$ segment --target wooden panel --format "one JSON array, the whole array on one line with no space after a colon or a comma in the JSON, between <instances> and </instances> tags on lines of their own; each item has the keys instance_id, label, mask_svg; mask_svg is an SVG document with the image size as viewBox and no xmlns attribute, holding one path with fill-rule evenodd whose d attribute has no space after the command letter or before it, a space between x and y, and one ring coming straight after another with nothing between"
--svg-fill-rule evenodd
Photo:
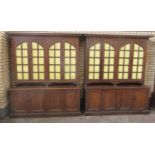
<instances>
[{"instance_id":1,"label":"wooden panel","mask_svg":"<svg viewBox=\"0 0 155 155\"><path fill-rule=\"evenodd\" d=\"M36 91L30 91L29 100L29 104L30 104L29 108L29 112L43 112L44 111L44 107L45 97L44 91L40 91L34 90Z\"/></svg>"},{"instance_id":2,"label":"wooden panel","mask_svg":"<svg viewBox=\"0 0 155 155\"><path fill-rule=\"evenodd\" d=\"M73 92L66 91L65 94L65 111L80 111L80 91L76 90L78 91L71 91Z\"/></svg>"},{"instance_id":3,"label":"wooden panel","mask_svg":"<svg viewBox=\"0 0 155 155\"><path fill-rule=\"evenodd\" d=\"M135 95L133 107L134 110L141 110L149 108L148 107L148 101L149 95L147 90L138 90L136 91L135 91L134 95L135 93Z\"/></svg>"},{"instance_id":4,"label":"wooden panel","mask_svg":"<svg viewBox=\"0 0 155 155\"><path fill-rule=\"evenodd\" d=\"M119 110L131 110L134 98L134 90L129 90L131 89L127 90L129 89L120 89L122 90L117 90L117 98L118 100L117 101Z\"/></svg>"},{"instance_id":5,"label":"wooden panel","mask_svg":"<svg viewBox=\"0 0 155 155\"><path fill-rule=\"evenodd\" d=\"M116 110L117 109L116 96L116 90L114 89L115 90L111 89L107 89L106 91L106 89L102 91L102 95L101 108L103 110Z\"/></svg>"},{"instance_id":6,"label":"wooden panel","mask_svg":"<svg viewBox=\"0 0 155 155\"><path fill-rule=\"evenodd\" d=\"M24 91L13 91L11 92L10 93L11 109L13 113L24 113L28 111L29 105L29 93Z\"/></svg>"},{"instance_id":7,"label":"wooden panel","mask_svg":"<svg viewBox=\"0 0 155 155\"><path fill-rule=\"evenodd\" d=\"M110 111L115 112L113 111L120 112L130 112L143 111L148 110L148 109L149 89L146 87L126 87L128 86L122 87L99 87L98 85L98 88L94 87L94 88L90 86L86 88L86 112L100 112L109 111L110 114Z\"/></svg>"},{"instance_id":8,"label":"wooden panel","mask_svg":"<svg viewBox=\"0 0 155 155\"><path fill-rule=\"evenodd\" d=\"M91 111L99 111L100 110L101 98L101 90L87 90L86 95L86 110Z\"/></svg>"},{"instance_id":9,"label":"wooden panel","mask_svg":"<svg viewBox=\"0 0 155 155\"><path fill-rule=\"evenodd\" d=\"M46 95L46 111L49 112L59 112L63 111L63 107L62 109L64 103L62 102L64 102L63 99L63 93L62 95L61 91L57 91L49 90Z\"/></svg>"}]
</instances>

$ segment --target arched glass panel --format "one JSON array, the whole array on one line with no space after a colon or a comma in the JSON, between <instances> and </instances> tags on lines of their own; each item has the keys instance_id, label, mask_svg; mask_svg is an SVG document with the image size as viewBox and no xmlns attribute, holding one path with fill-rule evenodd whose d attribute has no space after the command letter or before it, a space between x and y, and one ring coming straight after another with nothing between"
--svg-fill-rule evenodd
<instances>
[{"instance_id":1,"label":"arched glass panel","mask_svg":"<svg viewBox=\"0 0 155 155\"><path fill-rule=\"evenodd\" d=\"M118 79L128 79L129 77L129 69L130 57L130 53L131 45L129 44L127 44L121 48L119 52L118 68Z\"/></svg>"},{"instance_id":2,"label":"arched glass panel","mask_svg":"<svg viewBox=\"0 0 155 155\"><path fill-rule=\"evenodd\" d=\"M44 58L44 48L42 46L35 42L32 42L32 65L33 79L36 80L44 80L45 78L45 73Z\"/></svg>"},{"instance_id":3,"label":"arched glass panel","mask_svg":"<svg viewBox=\"0 0 155 155\"><path fill-rule=\"evenodd\" d=\"M142 79L143 65L144 61L143 63L144 55L144 49L140 46L138 44L134 44L133 58L132 71L132 79Z\"/></svg>"},{"instance_id":4,"label":"arched glass panel","mask_svg":"<svg viewBox=\"0 0 155 155\"><path fill-rule=\"evenodd\" d=\"M22 43L16 47L16 59L17 79L20 80L28 80L29 78L29 73L28 75L29 70L28 65L28 43L26 42L24 42Z\"/></svg>"},{"instance_id":5,"label":"arched glass panel","mask_svg":"<svg viewBox=\"0 0 155 155\"><path fill-rule=\"evenodd\" d=\"M88 64L89 62L88 69L88 79L91 80L96 80L100 78L100 63L101 51L101 47L100 43L98 43L90 47L89 51L89 55Z\"/></svg>"},{"instance_id":6,"label":"arched glass panel","mask_svg":"<svg viewBox=\"0 0 155 155\"><path fill-rule=\"evenodd\" d=\"M104 55L103 66L103 79L114 79L114 65L115 61L114 63L115 52L113 46L109 45L111 44L105 43L104 46L104 52L103 57Z\"/></svg>"},{"instance_id":7,"label":"arched glass panel","mask_svg":"<svg viewBox=\"0 0 155 155\"><path fill-rule=\"evenodd\" d=\"M50 47L49 50L49 79L54 80L60 80L61 78L61 62L60 58L61 60L61 55L60 51L61 45L60 43L56 43Z\"/></svg>"},{"instance_id":8,"label":"arched glass panel","mask_svg":"<svg viewBox=\"0 0 155 155\"><path fill-rule=\"evenodd\" d=\"M69 43L65 43L64 46L64 76L65 80L75 80L76 78L76 56L77 58L76 53L76 48L72 45Z\"/></svg>"}]
</instances>

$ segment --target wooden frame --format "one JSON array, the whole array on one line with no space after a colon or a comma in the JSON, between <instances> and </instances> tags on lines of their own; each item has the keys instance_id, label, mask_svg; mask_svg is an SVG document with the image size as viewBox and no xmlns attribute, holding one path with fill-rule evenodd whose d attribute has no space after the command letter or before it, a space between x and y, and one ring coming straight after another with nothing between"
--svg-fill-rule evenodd
<instances>
[{"instance_id":1,"label":"wooden frame","mask_svg":"<svg viewBox=\"0 0 155 155\"><path fill-rule=\"evenodd\" d=\"M12 73L12 86L15 86L16 84L25 83L47 83L45 84L52 83L72 83L77 84L79 81L79 42L78 37L74 36L52 36L18 36L15 35L11 36L12 52L11 51L12 63L12 67L11 65ZM50 80L49 77L49 48L56 43L57 43L60 42L61 44L61 51L62 55L61 62L62 63L61 66L62 70L61 75L63 78L64 70L64 64L63 66L64 60L64 49L63 47L64 43L69 43L75 47L76 49L76 79L74 80L67 80L63 79L59 80ZM27 42L28 44L28 49L29 57L28 55L29 65L29 69L30 79L28 80L17 80L16 74L17 76L16 65L16 60L15 62L16 54L16 48L20 43L24 43L22 42ZM33 80L32 77L32 48L31 43L33 42L37 43L43 47L45 55L44 59L45 65L45 79L43 80Z\"/></svg>"},{"instance_id":2,"label":"wooden frame","mask_svg":"<svg viewBox=\"0 0 155 155\"><path fill-rule=\"evenodd\" d=\"M142 84L144 83L145 67L146 58L147 46L147 42L148 38L146 37L133 38L131 37L116 37L110 36L112 37L96 36L87 36L86 43L86 62L85 69L86 73L85 80L85 84L98 83L111 83L115 84L124 83L138 83ZM114 49L115 51L115 56L114 61L115 59L114 72L114 79L110 80L106 80L101 78L102 76L101 70L103 69L103 53L104 55L103 43L107 43L111 45ZM101 46L101 54L100 63L101 61L100 68L100 78L95 80L89 80L88 77L88 73L89 73L88 69L89 63L89 59L88 61L90 47L96 44L97 43L99 43ZM131 53L129 65L129 78L127 79L121 79L121 80L117 78L118 72L118 60L120 48L127 44L129 44L131 45L131 49L130 51ZM132 67L132 62L133 50L134 52L133 45L136 44L137 44L141 46L144 50L144 66L143 70L142 77L141 79L134 79L136 80L131 79Z\"/></svg>"},{"instance_id":3,"label":"wooden frame","mask_svg":"<svg viewBox=\"0 0 155 155\"><path fill-rule=\"evenodd\" d=\"M85 114L95 113L132 112L148 112L148 107L149 89L144 84L145 67L147 47L148 36L127 36L79 34L59 34L55 33L51 34L47 33L10 33L11 43L11 52L12 88L9 89L12 115L27 115L41 114L45 115L52 114L69 114L73 113L80 114L80 102L81 96L84 96L86 108ZM27 74L29 71L29 79L21 80L17 79L16 48L19 45L24 42L28 43L27 54L23 57L22 57L23 47L19 48L20 53L18 58L20 62L19 67L20 72ZM138 70L139 74L134 75L139 76L141 72L143 76L139 79L132 79L133 62L139 63L143 57L143 62L139 67L135 67L134 70ZM83 40L83 50L85 55L84 62L80 61L81 50L80 43L80 36ZM80 77L81 62L84 66L84 77ZM128 77L124 79L118 79L118 74ZM83 85L85 86L84 95L80 95ZM88 76L90 69L92 74L93 79L89 79ZM93 63L89 66L89 55L91 58ZM23 68L23 63L28 66L28 70ZM138 48L138 52L134 55L135 47ZM21 59L28 59L28 65L26 61ZM76 73L76 78L74 79L74 73ZM123 71L119 69L123 67ZM83 83L82 87L79 83ZM43 78L43 73L45 73Z\"/></svg>"}]
</instances>

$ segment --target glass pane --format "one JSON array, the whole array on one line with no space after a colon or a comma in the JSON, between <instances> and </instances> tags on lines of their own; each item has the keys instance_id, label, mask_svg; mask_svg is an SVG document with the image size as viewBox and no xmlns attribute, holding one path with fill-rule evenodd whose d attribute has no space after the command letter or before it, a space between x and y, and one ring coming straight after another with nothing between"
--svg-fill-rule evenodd
<instances>
[{"instance_id":1,"label":"glass pane","mask_svg":"<svg viewBox=\"0 0 155 155\"><path fill-rule=\"evenodd\" d=\"M56 43L55 45L55 49L60 49L60 43Z\"/></svg>"},{"instance_id":2,"label":"glass pane","mask_svg":"<svg viewBox=\"0 0 155 155\"><path fill-rule=\"evenodd\" d=\"M60 64L60 58L56 58L55 60L55 64Z\"/></svg>"},{"instance_id":3,"label":"glass pane","mask_svg":"<svg viewBox=\"0 0 155 155\"><path fill-rule=\"evenodd\" d=\"M95 56L95 52L93 51L89 51L89 57L94 57Z\"/></svg>"},{"instance_id":4,"label":"glass pane","mask_svg":"<svg viewBox=\"0 0 155 155\"><path fill-rule=\"evenodd\" d=\"M142 66L138 66L138 72L142 72L143 68Z\"/></svg>"},{"instance_id":5,"label":"glass pane","mask_svg":"<svg viewBox=\"0 0 155 155\"><path fill-rule=\"evenodd\" d=\"M93 79L93 73L89 73L89 79Z\"/></svg>"},{"instance_id":6,"label":"glass pane","mask_svg":"<svg viewBox=\"0 0 155 155\"><path fill-rule=\"evenodd\" d=\"M22 73L17 73L17 78L18 80L22 80L23 78L22 77Z\"/></svg>"},{"instance_id":7,"label":"glass pane","mask_svg":"<svg viewBox=\"0 0 155 155\"><path fill-rule=\"evenodd\" d=\"M110 58L110 65L113 65L114 63L114 58Z\"/></svg>"},{"instance_id":8,"label":"glass pane","mask_svg":"<svg viewBox=\"0 0 155 155\"><path fill-rule=\"evenodd\" d=\"M65 58L65 64L70 64L70 58Z\"/></svg>"},{"instance_id":9,"label":"glass pane","mask_svg":"<svg viewBox=\"0 0 155 155\"><path fill-rule=\"evenodd\" d=\"M99 66L95 66L95 72L99 72Z\"/></svg>"},{"instance_id":10,"label":"glass pane","mask_svg":"<svg viewBox=\"0 0 155 155\"><path fill-rule=\"evenodd\" d=\"M100 57L100 51L95 51L95 57Z\"/></svg>"},{"instance_id":11,"label":"glass pane","mask_svg":"<svg viewBox=\"0 0 155 155\"><path fill-rule=\"evenodd\" d=\"M119 57L124 57L124 51L120 51L119 53Z\"/></svg>"},{"instance_id":12,"label":"glass pane","mask_svg":"<svg viewBox=\"0 0 155 155\"><path fill-rule=\"evenodd\" d=\"M108 72L108 66L104 66L104 72Z\"/></svg>"},{"instance_id":13,"label":"glass pane","mask_svg":"<svg viewBox=\"0 0 155 155\"><path fill-rule=\"evenodd\" d=\"M32 45L32 49L37 49L37 43L33 42Z\"/></svg>"},{"instance_id":14,"label":"glass pane","mask_svg":"<svg viewBox=\"0 0 155 155\"><path fill-rule=\"evenodd\" d=\"M50 79L54 79L54 73L50 73Z\"/></svg>"},{"instance_id":15,"label":"glass pane","mask_svg":"<svg viewBox=\"0 0 155 155\"><path fill-rule=\"evenodd\" d=\"M71 73L71 79L76 79L75 74L76 73Z\"/></svg>"},{"instance_id":16,"label":"glass pane","mask_svg":"<svg viewBox=\"0 0 155 155\"><path fill-rule=\"evenodd\" d=\"M143 51L144 49L143 48L139 46L139 50Z\"/></svg>"},{"instance_id":17,"label":"glass pane","mask_svg":"<svg viewBox=\"0 0 155 155\"><path fill-rule=\"evenodd\" d=\"M22 59L20 58L15 59L17 60L17 64L22 64Z\"/></svg>"},{"instance_id":18,"label":"glass pane","mask_svg":"<svg viewBox=\"0 0 155 155\"><path fill-rule=\"evenodd\" d=\"M100 44L96 44L95 46L95 50L100 50Z\"/></svg>"},{"instance_id":19,"label":"glass pane","mask_svg":"<svg viewBox=\"0 0 155 155\"><path fill-rule=\"evenodd\" d=\"M38 79L38 73L33 73L33 79L36 80Z\"/></svg>"},{"instance_id":20,"label":"glass pane","mask_svg":"<svg viewBox=\"0 0 155 155\"><path fill-rule=\"evenodd\" d=\"M119 72L123 72L123 66L119 66L119 70L118 68Z\"/></svg>"},{"instance_id":21,"label":"glass pane","mask_svg":"<svg viewBox=\"0 0 155 155\"><path fill-rule=\"evenodd\" d=\"M60 75L62 74L59 73L54 74L56 75L56 78L57 80L60 79Z\"/></svg>"},{"instance_id":22,"label":"glass pane","mask_svg":"<svg viewBox=\"0 0 155 155\"><path fill-rule=\"evenodd\" d=\"M138 73L137 75L137 79L142 79L142 73Z\"/></svg>"},{"instance_id":23,"label":"glass pane","mask_svg":"<svg viewBox=\"0 0 155 155\"><path fill-rule=\"evenodd\" d=\"M90 49L90 50L94 50L95 48L95 46L91 46Z\"/></svg>"},{"instance_id":24,"label":"glass pane","mask_svg":"<svg viewBox=\"0 0 155 155\"><path fill-rule=\"evenodd\" d=\"M110 72L113 72L114 70L114 66L110 66L109 69Z\"/></svg>"},{"instance_id":25,"label":"glass pane","mask_svg":"<svg viewBox=\"0 0 155 155\"><path fill-rule=\"evenodd\" d=\"M95 64L98 65L100 64L100 59L95 58L97 59L95 59Z\"/></svg>"},{"instance_id":26,"label":"glass pane","mask_svg":"<svg viewBox=\"0 0 155 155\"><path fill-rule=\"evenodd\" d=\"M44 64L44 58L39 58L39 64Z\"/></svg>"},{"instance_id":27,"label":"glass pane","mask_svg":"<svg viewBox=\"0 0 155 155\"><path fill-rule=\"evenodd\" d=\"M137 65L138 63L138 59L133 59L133 65Z\"/></svg>"},{"instance_id":28,"label":"glass pane","mask_svg":"<svg viewBox=\"0 0 155 155\"><path fill-rule=\"evenodd\" d=\"M44 72L44 67L45 66L41 65L39 67L39 72Z\"/></svg>"},{"instance_id":29,"label":"glass pane","mask_svg":"<svg viewBox=\"0 0 155 155\"><path fill-rule=\"evenodd\" d=\"M104 60L104 64L107 64L105 65L109 64L109 61L108 60L110 59L106 58Z\"/></svg>"},{"instance_id":30,"label":"glass pane","mask_svg":"<svg viewBox=\"0 0 155 155\"><path fill-rule=\"evenodd\" d=\"M123 59L119 59L119 65L123 65Z\"/></svg>"},{"instance_id":31,"label":"glass pane","mask_svg":"<svg viewBox=\"0 0 155 155\"><path fill-rule=\"evenodd\" d=\"M71 57L76 57L76 51L75 50L71 50Z\"/></svg>"},{"instance_id":32,"label":"glass pane","mask_svg":"<svg viewBox=\"0 0 155 155\"><path fill-rule=\"evenodd\" d=\"M76 58L71 58L71 64L76 64Z\"/></svg>"},{"instance_id":33,"label":"glass pane","mask_svg":"<svg viewBox=\"0 0 155 155\"><path fill-rule=\"evenodd\" d=\"M60 72L60 66L57 65L55 68L56 72Z\"/></svg>"},{"instance_id":34,"label":"glass pane","mask_svg":"<svg viewBox=\"0 0 155 155\"><path fill-rule=\"evenodd\" d=\"M124 66L124 72L128 72L128 68L130 68L128 66Z\"/></svg>"},{"instance_id":35,"label":"glass pane","mask_svg":"<svg viewBox=\"0 0 155 155\"><path fill-rule=\"evenodd\" d=\"M104 79L108 79L108 73L104 73L103 76Z\"/></svg>"},{"instance_id":36,"label":"glass pane","mask_svg":"<svg viewBox=\"0 0 155 155\"><path fill-rule=\"evenodd\" d=\"M124 73L124 79L128 79L128 73Z\"/></svg>"},{"instance_id":37,"label":"glass pane","mask_svg":"<svg viewBox=\"0 0 155 155\"><path fill-rule=\"evenodd\" d=\"M21 50L16 50L16 56L19 56L20 58L21 54Z\"/></svg>"},{"instance_id":38,"label":"glass pane","mask_svg":"<svg viewBox=\"0 0 155 155\"><path fill-rule=\"evenodd\" d=\"M33 64L38 64L38 59L37 58L33 58Z\"/></svg>"},{"instance_id":39,"label":"glass pane","mask_svg":"<svg viewBox=\"0 0 155 155\"><path fill-rule=\"evenodd\" d=\"M29 76L28 78L28 73L24 73L23 75L23 79L26 80L28 80Z\"/></svg>"},{"instance_id":40,"label":"glass pane","mask_svg":"<svg viewBox=\"0 0 155 155\"><path fill-rule=\"evenodd\" d=\"M104 53L104 57L109 57L109 51L105 51Z\"/></svg>"},{"instance_id":41,"label":"glass pane","mask_svg":"<svg viewBox=\"0 0 155 155\"><path fill-rule=\"evenodd\" d=\"M110 53L110 57L114 57L114 51L111 51Z\"/></svg>"},{"instance_id":42,"label":"glass pane","mask_svg":"<svg viewBox=\"0 0 155 155\"><path fill-rule=\"evenodd\" d=\"M94 64L94 59L92 58L89 59L89 64Z\"/></svg>"},{"instance_id":43,"label":"glass pane","mask_svg":"<svg viewBox=\"0 0 155 155\"><path fill-rule=\"evenodd\" d=\"M144 54L144 52L139 52L139 57L142 58L143 58Z\"/></svg>"},{"instance_id":44,"label":"glass pane","mask_svg":"<svg viewBox=\"0 0 155 155\"><path fill-rule=\"evenodd\" d=\"M27 48L27 43L25 42L26 43L22 43L22 47L23 49L27 49L28 47Z\"/></svg>"},{"instance_id":45,"label":"glass pane","mask_svg":"<svg viewBox=\"0 0 155 155\"><path fill-rule=\"evenodd\" d=\"M65 72L70 72L70 66L65 66Z\"/></svg>"},{"instance_id":46,"label":"glass pane","mask_svg":"<svg viewBox=\"0 0 155 155\"><path fill-rule=\"evenodd\" d=\"M28 72L28 67L29 66L25 65L23 67L23 72Z\"/></svg>"},{"instance_id":47,"label":"glass pane","mask_svg":"<svg viewBox=\"0 0 155 155\"><path fill-rule=\"evenodd\" d=\"M138 52L134 52L134 58L137 58L138 56Z\"/></svg>"},{"instance_id":48,"label":"glass pane","mask_svg":"<svg viewBox=\"0 0 155 155\"><path fill-rule=\"evenodd\" d=\"M71 66L71 72L75 72L76 71L76 67L75 66Z\"/></svg>"},{"instance_id":49,"label":"glass pane","mask_svg":"<svg viewBox=\"0 0 155 155\"><path fill-rule=\"evenodd\" d=\"M119 73L118 75L118 79L122 79L123 77L123 73Z\"/></svg>"},{"instance_id":50,"label":"glass pane","mask_svg":"<svg viewBox=\"0 0 155 155\"><path fill-rule=\"evenodd\" d=\"M135 44L134 45L134 50L138 50L139 45Z\"/></svg>"},{"instance_id":51,"label":"glass pane","mask_svg":"<svg viewBox=\"0 0 155 155\"><path fill-rule=\"evenodd\" d=\"M65 49L70 49L70 44L69 43L65 43Z\"/></svg>"},{"instance_id":52,"label":"glass pane","mask_svg":"<svg viewBox=\"0 0 155 155\"><path fill-rule=\"evenodd\" d=\"M51 57L55 57L54 56L55 51L54 50L50 50L49 52L49 56Z\"/></svg>"},{"instance_id":53,"label":"glass pane","mask_svg":"<svg viewBox=\"0 0 155 155\"><path fill-rule=\"evenodd\" d=\"M71 47L71 49L75 50L75 48L72 44Z\"/></svg>"},{"instance_id":54,"label":"glass pane","mask_svg":"<svg viewBox=\"0 0 155 155\"><path fill-rule=\"evenodd\" d=\"M54 72L54 65L51 65L50 68L50 72Z\"/></svg>"},{"instance_id":55,"label":"glass pane","mask_svg":"<svg viewBox=\"0 0 155 155\"><path fill-rule=\"evenodd\" d=\"M130 57L130 52L128 51L125 52L125 57L128 58Z\"/></svg>"},{"instance_id":56,"label":"glass pane","mask_svg":"<svg viewBox=\"0 0 155 155\"><path fill-rule=\"evenodd\" d=\"M110 49L110 45L106 43L105 44L105 49L108 50Z\"/></svg>"},{"instance_id":57,"label":"glass pane","mask_svg":"<svg viewBox=\"0 0 155 155\"><path fill-rule=\"evenodd\" d=\"M125 59L124 62L125 65L129 65L129 59Z\"/></svg>"},{"instance_id":58,"label":"glass pane","mask_svg":"<svg viewBox=\"0 0 155 155\"><path fill-rule=\"evenodd\" d=\"M65 79L70 79L70 73L65 73Z\"/></svg>"},{"instance_id":59,"label":"glass pane","mask_svg":"<svg viewBox=\"0 0 155 155\"><path fill-rule=\"evenodd\" d=\"M127 44L125 47L126 50L130 50L130 44Z\"/></svg>"},{"instance_id":60,"label":"glass pane","mask_svg":"<svg viewBox=\"0 0 155 155\"><path fill-rule=\"evenodd\" d=\"M99 73L94 73L94 79L99 79Z\"/></svg>"},{"instance_id":61,"label":"glass pane","mask_svg":"<svg viewBox=\"0 0 155 155\"><path fill-rule=\"evenodd\" d=\"M33 68L33 72L38 72L38 66L34 65Z\"/></svg>"},{"instance_id":62,"label":"glass pane","mask_svg":"<svg viewBox=\"0 0 155 155\"><path fill-rule=\"evenodd\" d=\"M42 57L44 56L44 51L43 50L39 50L39 56Z\"/></svg>"},{"instance_id":63,"label":"glass pane","mask_svg":"<svg viewBox=\"0 0 155 155\"><path fill-rule=\"evenodd\" d=\"M137 72L137 66L133 66L132 69L133 72Z\"/></svg>"},{"instance_id":64,"label":"glass pane","mask_svg":"<svg viewBox=\"0 0 155 155\"><path fill-rule=\"evenodd\" d=\"M143 65L143 59L139 59L139 65Z\"/></svg>"},{"instance_id":65,"label":"glass pane","mask_svg":"<svg viewBox=\"0 0 155 155\"><path fill-rule=\"evenodd\" d=\"M23 75L23 79L26 80L28 80L28 78L29 80L28 73L24 73Z\"/></svg>"},{"instance_id":66,"label":"glass pane","mask_svg":"<svg viewBox=\"0 0 155 155\"><path fill-rule=\"evenodd\" d=\"M49 63L52 64L56 64L54 62L54 58L50 58Z\"/></svg>"},{"instance_id":67,"label":"glass pane","mask_svg":"<svg viewBox=\"0 0 155 155\"><path fill-rule=\"evenodd\" d=\"M21 44L17 46L16 49L21 49L22 48Z\"/></svg>"},{"instance_id":68,"label":"glass pane","mask_svg":"<svg viewBox=\"0 0 155 155\"><path fill-rule=\"evenodd\" d=\"M44 79L44 73L40 73L39 75L39 79L42 80Z\"/></svg>"},{"instance_id":69,"label":"glass pane","mask_svg":"<svg viewBox=\"0 0 155 155\"><path fill-rule=\"evenodd\" d=\"M132 73L132 79L136 79L136 73Z\"/></svg>"},{"instance_id":70,"label":"glass pane","mask_svg":"<svg viewBox=\"0 0 155 155\"><path fill-rule=\"evenodd\" d=\"M23 64L28 64L28 59L27 58L23 58Z\"/></svg>"},{"instance_id":71,"label":"glass pane","mask_svg":"<svg viewBox=\"0 0 155 155\"><path fill-rule=\"evenodd\" d=\"M65 57L70 57L70 50L65 50Z\"/></svg>"},{"instance_id":72,"label":"glass pane","mask_svg":"<svg viewBox=\"0 0 155 155\"><path fill-rule=\"evenodd\" d=\"M89 72L94 72L94 66L89 66Z\"/></svg>"},{"instance_id":73,"label":"glass pane","mask_svg":"<svg viewBox=\"0 0 155 155\"><path fill-rule=\"evenodd\" d=\"M113 79L114 78L114 74L113 73L109 73L109 79Z\"/></svg>"},{"instance_id":74,"label":"glass pane","mask_svg":"<svg viewBox=\"0 0 155 155\"><path fill-rule=\"evenodd\" d=\"M22 72L22 66L21 65L17 65L17 72Z\"/></svg>"},{"instance_id":75,"label":"glass pane","mask_svg":"<svg viewBox=\"0 0 155 155\"><path fill-rule=\"evenodd\" d=\"M22 50L24 58L25 57L29 56L28 55L28 54L27 50Z\"/></svg>"}]
</instances>

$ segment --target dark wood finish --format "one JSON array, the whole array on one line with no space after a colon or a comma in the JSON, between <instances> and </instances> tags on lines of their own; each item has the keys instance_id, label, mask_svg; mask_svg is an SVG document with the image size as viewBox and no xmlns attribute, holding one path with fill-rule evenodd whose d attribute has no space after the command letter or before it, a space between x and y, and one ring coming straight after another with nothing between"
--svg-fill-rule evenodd
<instances>
[{"instance_id":1,"label":"dark wood finish","mask_svg":"<svg viewBox=\"0 0 155 155\"><path fill-rule=\"evenodd\" d=\"M59 36L44 36L26 35L20 36L16 35L14 36L15 35L11 36L11 60L12 66L11 64L12 76L12 86L16 86L16 84L25 83L49 83L53 82L60 83L73 83L77 84L79 81L79 38L76 36L63 36L65 37ZM29 69L29 77L31 77L27 80L18 80L16 76L17 74L16 65L16 49L17 45L24 42L27 42L28 44L28 59L29 65L28 63ZM44 56L45 66L44 64L45 70L45 79L43 80L33 80L32 77L32 45L31 47L32 42L35 42L42 46L44 50ZM60 42L62 46L61 47L61 77L63 77L61 80L55 80L49 79L49 50L50 46L56 44L54 43ZM75 47L76 49L76 79L71 80L65 80L64 78L64 42L69 43Z\"/></svg>"},{"instance_id":2,"label":"dark wood finish","mask_svg":"<svg viewBox=\"0 0 155 155\"><path fill-rule=\"evenodd\" d=\"M95 35L97 36L91 35L86 35L88 36L86 39L86 52L85 54L86 58L85 73L86 71L85 79L85 83L86 85L92 83L111 83L115 84L122 83L139 83L143 84L144 82L145 71L146 55L147 51L148 37L143 37L137 36L139 37L127 36L111 36ZM100 66L100 70L99 75L100 73L100 78L95 80L96 79L90 80L88 77L89 70L88 72L89 64L89 53L90 47L96 44L97 43L101 44L101 55L100 59L101 63ZM114 67L114 79L102 79L103 69L103 62L104 56L103 58L104 51L103 47L104 43L107 43L113 46L114 47L115 55L114 62L115 60ZM117 78L118 74L118 66L119 54L120 48L127 44L130 44L131 46L130 53L129 70L129 75L128 79L119 79ZM141 46L144 50L144 60L143 65L142 78L140 79L131 79L132 70L133 56L133 45L136 44L137 44Z\"/></svg>"},{"instance_id":3,"label":"dark wood finish","mask_svg":"<svg viewBox=\"0 0 155 155\"><path fill-rule=\"evenodd\" d=\"M26 88L14 88L9 90L10 95L11 109L11 113L14 114L22 114L29 113L27 114L36 113L55 113L60 114L65 112L69 114L71 111L71 113L76 112L80 113L80 88L75 86L76 87L63 87L59 86L61 87L43 88L34 88L30 87Z\"/></svg>"},{"instance_id":4,"label":"dark wood finish","mask_svg":"<svg viewBox=\"0 0 155 155\"><path fill-rule=\"evenodd\" d=\"M148 110L148 104L149 92L149 88L144 86L134 87L133 85L132 87L126 86L117 87L107 86L88 86L86 89L86 113L90 113L99 112L97 113L104 112L102 113L109 111L109 113L116 112L138 112L140 113L145 111Z\"/></svg>"}]
</instances>

